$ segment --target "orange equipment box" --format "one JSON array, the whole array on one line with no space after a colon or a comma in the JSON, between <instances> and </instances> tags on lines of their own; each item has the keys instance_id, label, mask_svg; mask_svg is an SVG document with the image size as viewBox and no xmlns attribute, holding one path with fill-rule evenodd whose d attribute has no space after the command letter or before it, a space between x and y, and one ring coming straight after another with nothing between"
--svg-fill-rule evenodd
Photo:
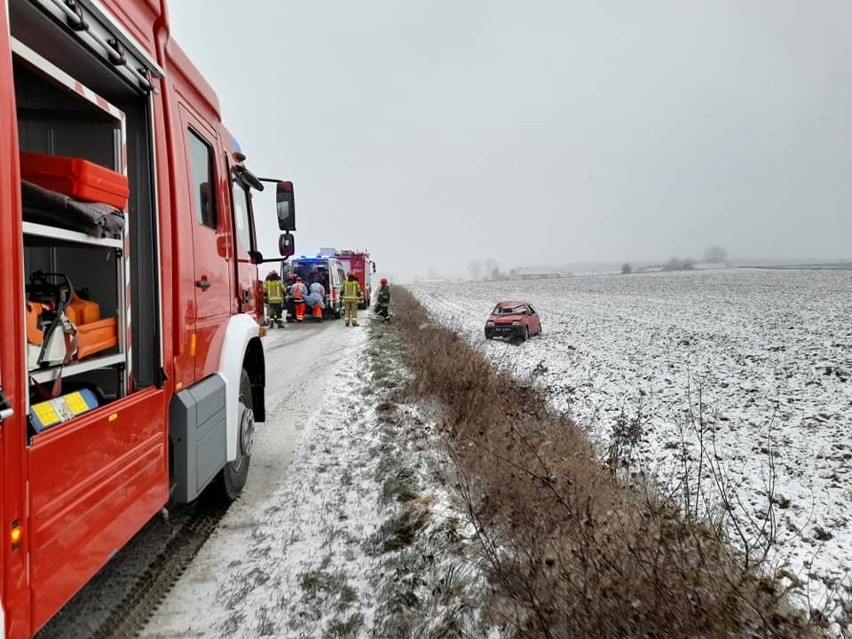
<instances>
[{"instance_id":1,"label":"orange equipment box","mask_svg":"<svg viewBox=\"0 0 852 639\"><path fill-rule=\"evenodd\" d=\"M71 322L76 325L89 324L101 320L100 311L100 306L95 302L82 299L75 295L65 308L66 315Z\"/></svg>"},{"instance_id":2,"label":"orange equipment box","mask_svg":"<svg viewBox=\"0 0 852 639\"><path fill-rule=\"evenodd\" d=\"M122 210L126 208L129 195L129 185L127 177L109 169L80 158L20 152L21 178L44 188L49 189L80 200L105 203Z\"/></svg>"},{"instance_id":3,"label":"orange equipment box","mask_svg":"<svg viewBox=\"0 0 852 639\"><path fill-rule=\"evenodd\" d=\"M117 318L113 317L94 322L89 324L83 324L76 327L78 346L76 355L77 359L82 359L98 352L117 346L118 341L117 324Z\"/></svg>"}]
</instances>

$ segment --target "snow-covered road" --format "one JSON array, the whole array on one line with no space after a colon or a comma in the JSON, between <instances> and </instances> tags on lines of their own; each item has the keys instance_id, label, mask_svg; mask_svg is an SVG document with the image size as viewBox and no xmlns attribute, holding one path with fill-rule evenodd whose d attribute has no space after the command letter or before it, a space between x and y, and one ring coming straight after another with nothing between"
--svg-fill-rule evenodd
<instances>
[{"instance_id":1,"label":"snow-covered road","mask_svg":"<svg viewBox=\"0 0 852 639\"><path fill-rule=\"evenodd\" d=\"M288 572L286 584L275 569L296 566L277 558L298 546L298 537L320 532L304 526L312 514L320 518L323 500L333 498L333 494L324 495L309 484L316 477L299 476L311 462L309 456L294 461L296 447L310 422L341 423L343 407L328 406L328 400L346 395L342 392L356 374L356 361L366 342L366 330L347 328L341 322L326 322L321 325L309 323L270 330L264 342L267 360L267 421L257 427L248 482L240 499L230 508L217 529L165 601L142 637L176 637L260 636L266 627L275 637L284 635L278 626L285 624L292 608L280 603L298 599L298 573Z\"/></svg>"},{"instance_id":2,"label":"snow-covered road","mask_svg":"<svg viewBox=\"0 0 852 639\"><path fill-rule=\"evenodd\" d=\"M269 498L281 482L283 472L289 465L296 444L302 431L332 387L340 382L333 379L339 361L345 357L363 341L361 334L354 335L347 331L341 322L325 322L321 324L288 325L285 329L271 329L264 341L267 364L267 422L258 425L252 457L250 473L242 498L230 508L228 516L249 517L252 505Z\"/></svg>"}]
</instances>

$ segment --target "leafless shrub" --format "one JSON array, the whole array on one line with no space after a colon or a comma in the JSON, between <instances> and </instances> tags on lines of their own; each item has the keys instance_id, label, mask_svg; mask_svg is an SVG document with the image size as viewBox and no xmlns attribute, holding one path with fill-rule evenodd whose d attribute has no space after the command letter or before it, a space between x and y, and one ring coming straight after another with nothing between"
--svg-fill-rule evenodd
<instances>
[{"instance_id":1,"label":"leafless shrub","mask_svg":"<svg viewBox=\"0 0 852 639\"><path fill-rule=\"evenodd\" d=\"M643 416L640 402L634 415L629 415L623 405L617 417L611 432L604 462L610 472L615 473L621 468L629 468L632 464L633 452L643 436Z\"/></svg>"},{"instance_id":2,"label":"leafless shrub","mask_svg":"<svg viewBox=\"0 0 852 639\"><path fill-rule=\"evenodd\" d=\"M435 325L411 295L397 287L394 300L396 325L402 333L414 379L408 390L417 398L427 398L442 405L442 431L451 449L458 475L457 487L475 529L484 562L498 591L490 614L521 637L818 637L823 631L790 607L782 584L760 572L761 553L751 553L746 560L711 523L701 518L693 501L682 505L649 482L627 485L595 459L593 448L583 433L568 420L547 413L544 393L519 384L493 367L452 332ZM614 460L637 441L640 421L633 425L627 416L618 427L623 438ZM734 486L726 487L729 507L737 503ZM758 538L771 537L771 523L758 529ZM687 485L685 494L696 496L695 490ZM712 451L712 438L707 441L706 452Z\"/></svg>"},{"instance_id":3,"label":"leafless shrub","mask_svg":"<svg viewBox=\"0 0 852 639\"><path fill-rule=\"evenodd\" d=\"M736 558L742 561L746 570L765 565L777 540L778 528L775 507L784 500L775 493L777 477L775 443L773 436L774 414L768 422L765 442L761 448L766 463L764 478L764 507L758 510L743 503L741 487L735 473L725 465L725 458L718 449L713 421L703 398L703 385L690 379L687 391L688 408L677 424L680 468L677 482L668 495L678 503L683 515L695 520L701 520L717 537L726 539L736 551Z\"/></svg>"}]
</instances>

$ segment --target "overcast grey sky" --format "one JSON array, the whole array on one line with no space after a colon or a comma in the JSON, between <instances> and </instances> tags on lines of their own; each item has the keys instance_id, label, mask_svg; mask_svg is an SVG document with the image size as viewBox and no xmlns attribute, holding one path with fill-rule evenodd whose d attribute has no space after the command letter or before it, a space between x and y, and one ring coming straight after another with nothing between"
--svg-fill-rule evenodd
<instances>
[{"instance_id":1,"label":"overcast grey sky","mask_svg":"<svg viewBox=\"0 0 852 639\"><path fill-rule=\"evenodd\" d=\"M665 260L672 256L699 257L710 244L722 244L733 257L849 257L852 228L852 4L844 0L548 0L523 2L503 0L244 0L234 3L174 0L169 4L173 34L218 92L225 120L257 174L292 179L296 186L298 254L324 247L369 248L382 271L403 278L427 275L430 266L447 275L464 275L470 261L494 258L502 268L593 261ZM259 202L264 251L271 256L277 235L271 204Z\"/></svg>"}]
</instances>

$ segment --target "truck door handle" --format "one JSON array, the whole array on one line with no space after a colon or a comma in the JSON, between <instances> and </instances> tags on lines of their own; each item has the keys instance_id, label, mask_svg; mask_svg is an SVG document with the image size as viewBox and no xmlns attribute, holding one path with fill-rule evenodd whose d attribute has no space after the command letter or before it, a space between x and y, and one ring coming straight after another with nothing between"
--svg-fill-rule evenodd
<instances>
[{"instance_id":1,"label":"truck door handle","mask_svg":"<svg viewBox=\"0 0 852 639\"><path fill-rule=\"evenodd\" d=\"M195 286L204 290L210 288L211 284L206 275L195 281Z\"/></svg>"}]
</instances>

